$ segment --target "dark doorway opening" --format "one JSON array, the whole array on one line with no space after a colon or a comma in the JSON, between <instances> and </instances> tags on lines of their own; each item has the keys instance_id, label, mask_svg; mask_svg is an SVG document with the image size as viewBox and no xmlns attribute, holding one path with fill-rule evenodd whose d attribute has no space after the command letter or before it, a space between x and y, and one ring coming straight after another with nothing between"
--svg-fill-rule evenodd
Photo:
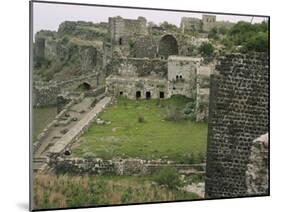
<instances>
[{"instance_id":1,"label":"dark doorway opening","mask_svg":"<svg viewBox=\"0 0 281 212\"><path fill-rule=\"evenodd\" d=\"M141 93L142 92L138 91L136 93L136 99L142 98L141 97Z\"/></svg>"},{"instance_id":2,"label":"dark doorway opening","mask_svg":"<svg viewBox=\"0 0 281 212\"><path fill-rule=\"evenodd\" d=\"M87 91L91 89L91 85L85 82L81 84L78 86L78 89L83 91Z\"/></svg>"},{"instance_id":3,"label":"dark doorway opening","mask_svg":"<svg viewBox=\"0 0 281 212\"><path fill-rule=\"evenodd\" d=\"M164 98L164 92L162 91L160 91L160 96L159 94L160 98Z\"/></svg>"},{"instance_id":4,"label":"dark doorway opening","mask_svg":"<svg viewBox=\"0 0 281 212\"><path fill-rule=\"evenodd\" d=\"M146 93L146 99L150 99L151 98L151 94L148 90Z\"/></svg>"},{"instance_id":5,"label":"dark doorway opening","mask_svg":"<svg viewBox=\"0 0 281 212\"><path fill-rule=\"evenodd\" d=\"M119 94L121 96L123 96L123 91L120 91Z\"/></svg>"},{"instance_id":6,"label":"dark doorway opening","mask_svg":"<svg viewBox=\"0 0 281 212\"><path fill-rule=\"evenodd\" d=\"M69 156L71 155L71 152L68 148L66 151L65 149L64 155Z\"/></svg>"},{"instance_id":7,"label":"dark doorway opening","mask_svg":"<svg viewBox=\"0 0 281 212\"><path fill-rule=\"evenodd\" d=\"M119 38L119 45L122 45L122 38Z\"/></svg>"}]
</instances>

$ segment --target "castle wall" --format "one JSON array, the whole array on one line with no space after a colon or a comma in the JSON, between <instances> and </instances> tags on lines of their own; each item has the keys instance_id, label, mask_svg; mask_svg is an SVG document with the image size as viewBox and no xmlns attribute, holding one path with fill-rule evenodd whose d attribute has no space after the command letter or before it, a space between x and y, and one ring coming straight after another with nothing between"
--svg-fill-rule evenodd
<instances>
[{"instance_id":1,"label":"castle wall","mask_svg":"<svg viewBox=\"0 0 281 212\"><path fill-rule=\"evenodd\" d=\"M197 58L178 56L170 56L168 59L168 76L169 86L168 91L170 96L178 94L184 95L190 98L195 98L196 90L196 78L197 70L200 66L201 58Z\"/></svg>"},{"instance_id":2,"label":"castle wall","mask_svg":"<svg viewBox=\"0 0 281 212\"><path fill-rule=\"evenodd\" d=\"M97 59L98 61L97 54L97 49L91 46L81 46L79 52L81 64L81 70L84 71L92 71L97 64Z\"/></svg>"},{"instance_id":3,"label":"castle wall","mask_svg":"<svg viewBox=\"0 0 281 212\"><path fill-rule=\"evenodd\" d=\"M232 197L247 196L246 174L247 166L253 144L253 140L269 131L269 72L268 55L264 54L252 53L251 55L235 54L231 54L221 58L216 68L220 75L211 75L209 116L206 177L205 196L209 198ZM267 195L266 191L261 194Z\"/></svg>"},{"instance_id":4,"label":"castle wall","mask_svg":"<svg viewBox=\"0 0 281 212\"><path fill-rule=\"evenodd\" d=\"M268 133L263 135L262 135L253 141L253 145L251 149L251 152L248 165L247 164L246 179L247 193L250 195L263 195L268 193L269 187L269 153L269 144Z\"/></svg>"},{"instance_id":5,"label":"castle wall","mask_svg":"<svg viewBox=\"0 0 281 212\"><path fill-rule=\"evenodd\" d=\"M32 91L33 97L32 96L33 102L33 106L40 106L38 107L45 106L52 106L57 105L57 99L58 95L64 92L72 92L76 90L79 86L81 84L85 82L91 85L91 88L96 88L98 85L98 77L95 73L91 75L84 76L67 81L63 81L59 83L54 83L41 85L37 85L33 86L33 93Z\"/></svg>"},{"instance_id":6,"label":"castle wall","mask_svg":"<svg viewBox=\"0 0 281 212\"><path fill-rule=\"evenodd\" d=\"M216 26L216 16L214 15L203 15L202 18L202 29L204 32L208 32Z\"/></svg>"},{"instance_id":7,"label":"castle wall","mask_svg":"<svg viewBox=\"0 0 281 212\"><path fill-rule=\"evenodd\" d=\"M214 71L214 67L215 63L213 64L204 65L200 66L197 70L196 83L196 121L206 121L208 120L209 110L209 104L210 84L210 76Z\"/></svg>"},{"instance_id":8,"label":"castle wall","mask_svg":"<svg viewBox=\"0 0 281 212\"><path fill-rule=\"evenodd\" d=\"M166 78L167 74L167 61L165 60L156 59L140 58L113 58L108 65L107 64L106 71L107 75L112 74L117 74L124 69L127 69L127 71L135 72L138 77L152 76L156 76Z\"/></svg>"},{"instance_id":9,"label":"castle wall","mask_svg":"<svg viewBox=\"0 0 281 212\"><path fill-rule=\"evenodd\" d=\"M106 79L106 85L107 89L106 92L111 95L118 96L125 96L129 98L130 99L145 99L147 98L146 94L147 92L151 93L149 98L154 99L159 99L160 97L160 92L163 92L163 98L167 98L168 96L168 89L167 80L165 79L160 79L142 78L115 76L111 76ZM137 96L137 92L139 92L139 96Z\"/></svg>"},{"instance_id":10,"label":"castle wall","mask_svg":"<svg viewBox=\"0 0 281 212\"><path fill-rule=\"evenodd\" d=\"M143 57L151 58L155 58L157 55L157 44L156 42L152 36L143 36L138 38L137 38L136 42L135 42L131 51L131 55L136 58L145 58Z\"/></svg>"},{"instance_id":11,"label":"castle wall","mask_svg":"<svg viewBox=\"0 0 281 212\"><path fill-rule=\"evenodd\" d=\"M112 44L115 45L125 45L129 43L130 37L140 34L146 34L147 32L146 23L146 19L142 17L140 17L136 20L132 19L124 19L121 17L111 17L113 18L109 18L109 31L108 29L109 34L109 38Z\"/></svg>"},{"instance_id":12,"label":"castle wall","mask_svg":"<svg viewBox=\"0 0 281 212\"><path fill-rule=\"evenodd\" d=\"M183 34L184 33L187 31L201 31L202 29L202 23L200 19L199 18L183 17L182 17L180 26Z\"/></svg>"},{"instance_id":13,"label":"castle wall","mask_svg":"<svg viewBox=\"0 0 281 212\"><path fill-rule=\"evenodd\" d=\"M205 169L205 164L175 164L174 162L146 160L129 158L127 159L104 160L96 158L90 158L86 159L80 158L76 158L58 157L60 158L51 157L49 165L54 168L57 173L87 174L96 175L106 175L110 174L122 176L145 176L150 175L159 170L165 167L171 167L175 168L182 173L186 173L202 175Z\"/></svg>"}]
</instances>

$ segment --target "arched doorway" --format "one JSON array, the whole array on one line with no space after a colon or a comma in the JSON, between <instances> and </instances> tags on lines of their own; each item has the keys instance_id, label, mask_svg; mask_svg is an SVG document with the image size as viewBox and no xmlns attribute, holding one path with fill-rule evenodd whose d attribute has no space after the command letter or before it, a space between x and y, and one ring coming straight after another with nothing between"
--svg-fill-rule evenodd
<instances>
[{"instance_id":1,"label":"arched doorway","mask_svg":"<svg viewBox=\"0 0 281 212\"><path fill-rule=\"evenodd\" d=\"M178 44L176 38L172 35L166 35L162 37L159 43L158 54L161 58L161 56L167 59L169 55L178 55Z\"/></svg>"}]
</instances>

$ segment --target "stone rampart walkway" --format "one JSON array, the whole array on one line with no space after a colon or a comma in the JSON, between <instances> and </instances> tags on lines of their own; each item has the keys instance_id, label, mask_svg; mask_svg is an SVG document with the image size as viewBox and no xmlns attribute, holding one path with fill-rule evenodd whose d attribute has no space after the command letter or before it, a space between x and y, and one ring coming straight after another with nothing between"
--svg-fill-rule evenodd
<instances>
[{"instance_id":1,"label":"stone rampart walkway","mask_svg":"<svg viewBox=\"0 0 281 212\"><path fill-rule=\"evenodd\" d=\"M70 144L76 139L90 126L93 121L97 116L107 105L111 100L111 97L105 97L99 102L98 102L94 108L86 115L74 126L57 142L51 147L49 152L52 153L60 153Z\"/></svg>"}]
</instances>

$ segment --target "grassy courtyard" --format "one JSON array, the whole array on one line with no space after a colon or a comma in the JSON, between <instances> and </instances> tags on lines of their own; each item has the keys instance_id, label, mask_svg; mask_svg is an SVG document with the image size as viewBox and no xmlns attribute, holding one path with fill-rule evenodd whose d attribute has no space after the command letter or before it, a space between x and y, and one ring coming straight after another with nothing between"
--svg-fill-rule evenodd
<instances>
[{"instance_id":1,"label":"grassy courtyard","mask_svg":"<svg viewBox=\"0 0 281 212\"><path fill-rule=\"evenodd\" d=\"M85 157L93 156L108 159L115 157L121 157L123 158L130 157L146 159L159 159L159 158L177 161L178 162L200 162L200 158L204 157L206 151L207 135L207 123L198 123L184 119L177 121L166 121L164 117L172 108L182 111L189 100L181 96L176 96L172 98L163 100L129 100L125 98L119 98L100 115L100 118L109 123L105 124L93 124L87 132L81 137L80 142L73 147L73 152L74 156Z\"/></svg>"}]
</instances>

